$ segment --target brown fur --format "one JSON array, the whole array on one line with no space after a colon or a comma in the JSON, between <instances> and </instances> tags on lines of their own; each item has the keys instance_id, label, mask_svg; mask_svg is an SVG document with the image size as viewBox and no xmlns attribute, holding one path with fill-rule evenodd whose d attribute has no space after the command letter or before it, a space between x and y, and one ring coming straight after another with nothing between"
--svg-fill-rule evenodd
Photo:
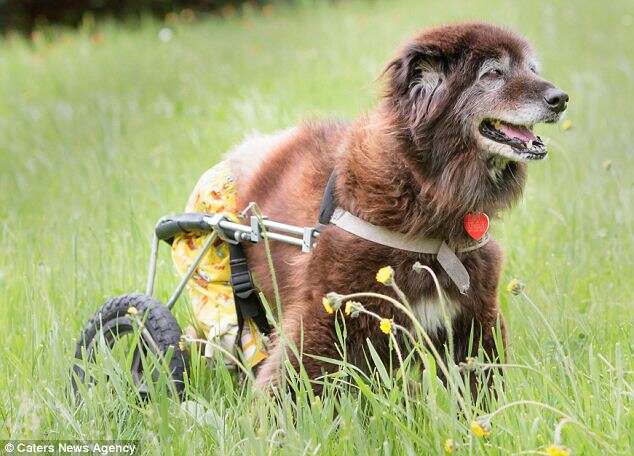
<instances>
[{"instance_id":1,"label":"brown fur","mask_svg":"<svg viewBox=\"0 0 634 456\"><path fill-rule=\"evenodd\" d=\"M491 178L490 166L499 166L478 148L473 131L465 126L475 108L460 96L472 85L483 59L503 54L520 63L530 51L527 42L505 29L485 24L462 24L431 29L411 39L385 69L387 88L377 108L351 124L343 122L306 122L293 136L275 149L253 175L239 177L240 203L256 202L271 219L307 226L315 225L323 189L333 168L337 171L336 195L340 206L369 222L403 233L444 239L451 245L466 240L462 219L467 212L485 211L490 217L511 206L521 195L525 179L525 163L502 159L498 179ZM334 317L323 310L322 297L332 290L342 294L369 291L391 294L391 289L375 282L376 270L388 264L394 268L396 280L412 303L434 298L436 292L430 275L413 273L412 266L417 260L433 268L448 298L459 304L460 312L453 322L456 362L468 356L468 338L473 325L475 342L492 361L499 358L492 335L497 323L506 335L496 296L503 253L495 240L475 251L458 255L471 276L471 290L462 296L433 257L397 250L355 237L334 226L327 226L312 253L303 255L296 247L275 243L272 252L283 304L282 327L303 353L337 358ZM379 331L377 321L361 316L348 320L348 353L353 362L363 365L365 339L369 337L382 356L388 357L387 337ZM553 85L536 76L519 75L508 81L500 96L511 104L540 96L540 91ZM258 283L270 302L274 302L270 276L262 247L254 244L247 249L249 263ZM283 351L276 345L258 372L258 383L264 386L279 379ZM412 326L393 306L378 300L363 300L365 307L406 327ZM301 363L311 379L333 370L335 366L304 356ZM419 84L421 68L434 67L435 89ZM444 329L432 335L439 346L447 341ZM291 360L297 368L300 362L291 355Z\"/></svg>"}]
</instances>

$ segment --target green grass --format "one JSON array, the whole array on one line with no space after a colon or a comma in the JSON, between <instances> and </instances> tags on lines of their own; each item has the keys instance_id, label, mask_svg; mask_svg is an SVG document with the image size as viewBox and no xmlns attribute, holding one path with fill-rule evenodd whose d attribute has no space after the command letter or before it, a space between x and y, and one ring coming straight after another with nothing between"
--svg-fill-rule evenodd
<instances>
[{"instance_id":1,"label":"green grass","mask_svg":"<svg viewBox=\"0 0 634 456\"><path fill-rule=\"evenodd\" d=\"M492 228L507 253L502 283L516 277L527 284L526 297L500 293L510 332L510 363L526 366L507 369L506 386L495 408L519 401L535 401L556 408L584 425L566 424L562 443L578 454L632 454L634 439L633 389L634 257L633 221L634 5L630 2L520 2L484 1L434 3L405 1L320 3L261 15L252 12L226 20L212 18L174 26L174 38L165 44L157 38L161 23L87 25L77 32L43 31L35 42L13 37L0 41L0 365L0 438L103 439L139 439L143 450L152 454L439 454L447 437L461 444L455 454L503 454L543 452L561 415L532 404L510 406L494 417L492 435L486 440L470 437L468 417L482 413L476 409L457 414L455 395L427 376L422 378L423 392L404 401L401 381L347 377L355 386L335 398L272 401L235 382L225 368L196 367L189 390L208 412L203 420L195 420L164 394L144 406L135 403L121 378L113 389L101 384L79 410L67 398L68 372L76 338L84 322L107 297L143 288L152 225L162 214L181 210L196 178L246 133L286 127L305 117L355 116L373 106L378 89L375 79L396 45L420 27L464 19L484 19L516 28L532 41L540 54L545 75L570 93L570 131L553 125L540 130L552 143L549 160L531 165L524 201ZM157 294L165 300L177 281L166 248L160 255ZM111 360L103 359L104 370L115 369ZM186 312L182 303L178 316L183 323Z\"/></svg>"}]
</instances>

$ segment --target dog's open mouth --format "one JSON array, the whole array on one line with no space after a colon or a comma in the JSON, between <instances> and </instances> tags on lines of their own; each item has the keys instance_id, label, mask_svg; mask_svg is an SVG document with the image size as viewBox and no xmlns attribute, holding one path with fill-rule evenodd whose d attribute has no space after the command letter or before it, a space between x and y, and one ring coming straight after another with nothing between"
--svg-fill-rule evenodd
<instances>
[{"instance_id":1,"label":"dog's open mouth","mask_svg":"<svg viewBox=\"0 0 634 456\"><path fill-rule=\"evenodd\" d=\"M523 158L531 160L539 160L545 158L547 154L546 146L538 136L533 133L532 126L526 126L513 124L504 121L493 119L486 119L480 124L479 131L483 136L493 141L510 146L515 154L519 155Z\"/></svg>"}]
</instances>

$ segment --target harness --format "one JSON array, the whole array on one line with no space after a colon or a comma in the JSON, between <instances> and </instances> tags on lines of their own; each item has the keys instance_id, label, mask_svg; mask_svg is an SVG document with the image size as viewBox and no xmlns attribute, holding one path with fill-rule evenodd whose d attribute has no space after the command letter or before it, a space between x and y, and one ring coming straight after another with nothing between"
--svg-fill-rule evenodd
<instances>
[{"instance_id":1,"label":"harness","mask_svg":"<svg viewBox=\"0 0 634 456\"><path fill-rule=\"evenodd\" d=\"M323 230L329 223L337 226L345 231L372 242L401 250L423 254L435 255L438 262L447 273L461 293L465 294L470 289L470 278L466 269L456 254L469 252L484 246L490 239L489 235L485 232L481 238L468 241L460 245L450 247L443 239L408 236L368 222L354 215L337 205L335 190L337 176L334 170L329 177L321 203L319 214L318 230Z\"/></svg>"},{"instance_id":2,"label":"harness","mask_svg":"<svg viewBox=\"0 0 634 456\"><path fill-rule=\"evenodd\" d=\"M242 244L239 243L235 244L229 244L230 254L230 266L231 270L230 283L233 289L234 299L238 323L238 335L237 340L240 341L240 337L244 326L245 319L250 318L256 325L259 331L265 335L269 335L271 331L271 327L266 316L266 312L262 303L259 297L258 291L253 282L252 276L248 268L246 256Z\"/></svg>"},{"instance_id":3,"label":"harness","mask_svg":"<svg viewBox=\"0 0 634 456\"><path fill-rule=\"evenodd\" d=\"M470 287L470 278L468 272L456 254L469 252L482 247L488 243L490 238L487 232L479 239L466 242L451 248L443 239L408 236L368 222L350 213L338 205L335 191L337 176L334 169L327 182L320 206L318 220L315 230L320 233L326 226L333 224L347 232L372 242L405 251L433 255L462 294L466 294ZM240 243L229 244L230 252L231 277L230 281L233 291L240 335L243 328L245 319L250 318L257 326L259 331L266 335L270 334L271 328L248 267L244 249Z\"/></svg>"}]
</instances>

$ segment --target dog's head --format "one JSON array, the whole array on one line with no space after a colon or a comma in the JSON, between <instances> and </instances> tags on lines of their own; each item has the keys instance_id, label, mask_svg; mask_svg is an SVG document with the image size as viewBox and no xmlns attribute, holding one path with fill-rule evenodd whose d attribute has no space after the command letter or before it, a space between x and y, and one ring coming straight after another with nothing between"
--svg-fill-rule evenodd
<instances>
[{"instance_id":1,"label":"dog's head","mask_svg":"<svg viewBox=\"0 0 634 456\"><path fill-rule=\"evenodd\" d=\"M418 150L431 152L444 158L446 162L459 155L470 154L491 162L520 162L543 159L547 154L546 145L532 132L534 124L557 121L567 107L568 95L539 75L539 67L531 47L525 40L508 30L488 24L468 23L440 27L425 31L406 44L393 61L387 65L388 85L386 99L401 125Z\"/></svg>"}]
</instances>

